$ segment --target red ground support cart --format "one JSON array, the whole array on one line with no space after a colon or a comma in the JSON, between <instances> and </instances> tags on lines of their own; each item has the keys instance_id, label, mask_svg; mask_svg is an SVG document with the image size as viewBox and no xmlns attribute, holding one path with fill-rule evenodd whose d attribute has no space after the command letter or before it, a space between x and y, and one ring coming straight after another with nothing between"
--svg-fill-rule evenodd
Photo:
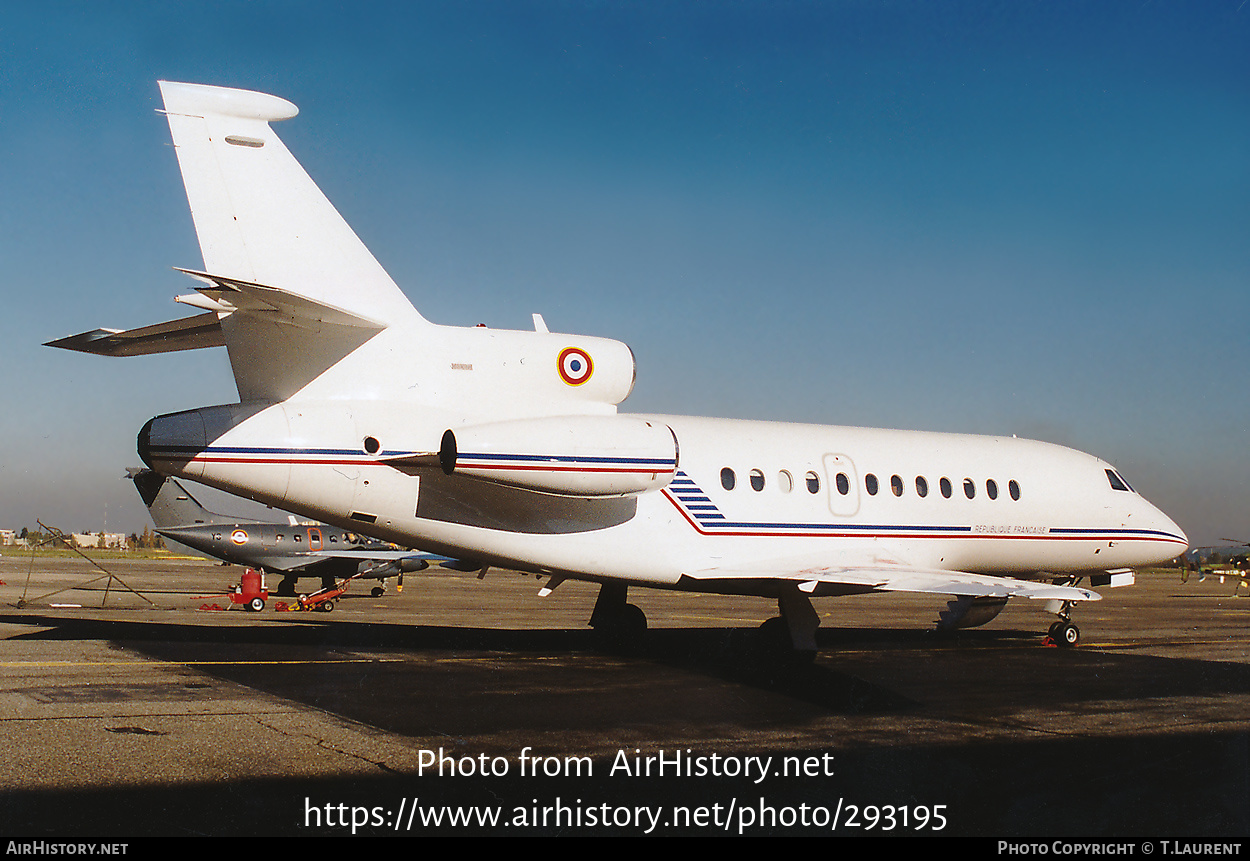
<instances>
[{"instance_id":1,"label":"red ground support cart","mask_svg":"<svg viewBox=\"0 0 1250 861\"><path fill-rule=\"evenodd\" d=\"M249 610L255 612L262 611L269 596L269 592L265 585L263 573L254 569L248 568L242 576L240 585L236 585L229 593L231 603L245 606Z\"/></svg>"}]
</instances>

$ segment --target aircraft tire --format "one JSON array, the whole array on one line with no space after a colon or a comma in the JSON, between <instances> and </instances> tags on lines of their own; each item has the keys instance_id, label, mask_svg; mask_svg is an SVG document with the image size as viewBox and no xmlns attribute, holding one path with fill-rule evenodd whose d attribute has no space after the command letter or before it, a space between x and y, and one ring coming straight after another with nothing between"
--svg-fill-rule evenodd
<instances>
[{"instance_id":1,"label":"aircraft tire","mask_svg":"<svg viewBox=\"0 0 1250 861\"><path fill-rule=\"evenodd\" d=\"M777 616L766 620L758 627L760 650L763 656L772 662L799 666L813 664L816 654L815 650L799 649L794 647L788 624L783 617Z\"/></svg>"},{"instance_id":2,"label":"aircraft tire","mask_svg":"<svg viewBox=\"0 0 1250 861\"><path fill-rule=\"evenodd\" d=\"M1066 622L1061 624L1057 632L1058 636L1053 638L1060 647L1071 647L1075 646L1079 643L1080 635L1079 628L1070 622Z\"/></svg>"},{"instance_id":3,"label":"aircraft tire","mask_svg":"<svg viewBox=\"0 0 1250 861\"><path fill-rule=\"evenodd\" d=\"M377 598L382 597L385 593L385 588L380 586L376 586L372 588L370 593L372 597Z\"/></svg>"},{"instance_id":4,"label":"aircraft tire","mask_svg":"<svg viewBox=\"0 0 1250 861\"><path fill-rule=\"evenodd\" d=\"M634 604L625 604L608 618L600 620L594 627L596 637L601 647L612 649L635 647L647 629L648 625L645 613Z\"/></svg>"}]
</instances>

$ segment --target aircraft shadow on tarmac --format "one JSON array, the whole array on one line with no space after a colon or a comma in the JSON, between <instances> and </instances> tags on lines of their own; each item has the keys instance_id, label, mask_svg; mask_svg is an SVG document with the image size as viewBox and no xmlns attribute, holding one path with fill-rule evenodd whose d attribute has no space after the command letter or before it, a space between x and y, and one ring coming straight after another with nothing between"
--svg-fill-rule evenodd
<instances>
[{"instance_id":1,"label":"aircraft shadow on tarmac","mask_svg":"<svg viewBox=\"0 0 1250 861\"><path fill-rule=\"evenodd\" d=\"M898 716L955 709L988 717L1031 709L1095 710L1112 701L1125 710L1166 697L1224 697L1250 693L1250 665L1164 657L1092 649L1062 650L1038 648L1036 633L1010 630L965 632L950 639L912 630L843 628L820 631L822 651L814 665L788 665L763 658L754 651L755 631L741 628L652 629L632 649L604 650L589 630L464 628L335 620L303 613L282 625L221 626L71 618L48 614L0 614L0 622L39 627L21 638L112 641L160 660L186 663L197 671L407 736L439 735L454 725L458 736L554 727L593 732L632 726L679 728L729 723L741 727L799 725L826 716Z\"/></svg>"},{"instance_id":2,"label":"aircraft shadow on tarmac","mask_svg":"<svg viewBox=\"0 0 1250 861\"><path fill-rule=\"evenodd\" d=\"M53 614L7 613L0 622L37 628L18 638L109 642L165 662L184 663L199 674L193 683L169 681L171 698L237 697L236 684L411 739L470 740L472 750L554 738L594 738L624 747L641 738L654 747L702 749L725 725L750 734L755 750L837 750L837 779L770 783L769 802L833 804L849 787L858 798L947 803L953 819L948 834L1236 834L1250 826L1243 804L1250 766L1250 739L1244 731L1196 725L1187 732L1160 733L1149 725L1151 702L1168 697L1222 698L1250 693L1250 665L1109 651L1041 649L1034 633L1004 630L940 640L909 630L843 628L821 631L821 654L811 666L773 667L743 660L739 646L753 632L739 628L652 629L630 653L597 651L589 630L509 630L347 622L302 615L280 625L221 626L71 618ZM310 833L298 824L304 798L382 805L435 788L408 774L380 773L375 777L245 779L180 786L1 792L0 825L24 833ZM1127 723L1136 700L1147 719L1112 736L1071 731L1009 739L936 743L880 744L912 719L993 719L995 711L1105 714ZM623 781L598 778L594 781L514 783L495 779L439 782L440 804L584 797L624 804L676 799L706 803L710 791L705 781ZM161 698L149 684L101 686L93 696ZM715 786L748 797L761 790L747 782ZM874 745L857 728L898 718L897 728L871 729Z\"/></svg>"}]
</instances>

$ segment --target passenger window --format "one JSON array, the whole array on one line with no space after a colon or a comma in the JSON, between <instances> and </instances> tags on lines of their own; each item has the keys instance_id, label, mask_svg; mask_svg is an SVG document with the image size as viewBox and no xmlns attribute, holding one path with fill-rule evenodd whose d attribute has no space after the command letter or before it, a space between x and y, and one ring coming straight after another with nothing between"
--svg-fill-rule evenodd
<instances>
[{"instance_id":1,"label":"passenger window","mask_svg":"<svg viewBox=\"0 0 1250 861\"><path fill-rule=\"evenodd\" d=\"M997 499L998 493L998 488L996 482L991 479L986 481L986 490L987 494L991 500Z\"/></svg>"},{"instance_id":2,"label":"passenger window","mask_svg":"<svg viewBox=\"0 0 1250 861\"><path fill-rule=\"evenodd\" d=\"M733 490L735 486L736 482L734 471L730 468L726 467L721 470L721 481L722 485L725 490Z\"/></svg>"},{"instance_id":3,"label":"passenger window","mask_svg":"<svg viewBox=\"0 0 1250 861\"><path fill-rule=\"evenodd\" d=\"M1012 499L1018 501L1020 498L1020 491L1018 483L1014 480L1010 480L1008 485L1009 493Z\"/></svg>"},{"instance_id":4,"label":"passenger window","mask_svg":"<svg viewBox=\"0 0 1250 861\"><path fill-rule=\"evenodd\" d=\"M331 534L329 538L330 543L337 543L337 535Z\"/></svg>"},{"instance_id":5,"label":"passenger window","mask_svg":"<svg viewBox=\"0 0 1250 861\"><path fill-rule=\"evenodd\" d=\"M820 486L820 481L818 475L813 471L808 471L805 476L806 486L810 493L815 494L819 492Z\"/></svg>"},{"instance_id":6,"label":"passenger window","mask_svg":"<svg viewBox=\"0 0 1250 861\"><path fill-rule=\"evenodd\" d=\"M750 486L756 491L762 491L765 485L765 480L762 471L758 469L752 469L749 475Z\"/></svg>"},{"instance_id":7,"label":"passenger window","mask_svg":"<svg viewBox=\"0 0 1250 861\"><path fill-rule=\"evenodd\" d=\"M923 498L927 496L928 490L927 480L922 476L917 476L915 480L916 493L919 497Z\"/></svg>"},{"instance_id":8,"label":"passenger window","mask_svg":"<svg viewBox=\"0 0 1250 861\"><path fill-rule=\"evenodd\" d=\"M790 473L785 470L781 470L778 475L778 483L782 492L789 493L793 487L793 479Z\"/></svg>"},{"instance_id":9,"label":"passenger window","mask_svg":"<svg viewBox=\"0 0 1250 861\"><path fill-rule=\"evenodd\" d=\"M942 477L939 482L940 491L943 497L948 499L951 498L952 492L952 486L950 481L947 477Z\"/></svg>"},{"instance_id":10,"label":"passenger window","mask_svg":"<svg viewBox=\"0 0 1250 861\"><path fill-rule=\"evenodd\" d=\"M849 479L845 473L838 473L835 480L838 491L841 495L847 495L849 492Z\"/></svg>"},{"instance_id":11,"label":"passenger window","mask_svg":"<svg viewBox=\"0 0 1250 861\"><path fill-rule=\"evenodd\" d=\"M896 474L892 476L890 480L892 491L896 497L901 497L904 490L904 485L900 476Z\"/></svg>"},{"instance_id":12,"label":"passenger window","mask_svg":"<svg viewBox=\"0 0 1250 861\"><path fill-rule=\"evenodd\" d=\"M974 499L976 490L975 483L969 478L965 478L963 485L964 493L969 500Z\"/></svg>"},{"instance_id":13,"label":"passenger window","mask_svg":"<svg viewBox=\"0 0 1250 861\"><path fill-rule=\"evenodd\" d=\"M297 533L293 535L293 539L296 543L301 541L301 535Z\"/></svg>"},{"instance_id":14,"label":"passenger window","mask_svg":"<svg viewBox=\"0 0 1250 861\"><path fill-rule=\"evenodd\" d=\"M866 489L869 495L876 495L878 491L878 481L875 475L870 473L865 476L865 483Z\"/></svg>"}]
</instances>

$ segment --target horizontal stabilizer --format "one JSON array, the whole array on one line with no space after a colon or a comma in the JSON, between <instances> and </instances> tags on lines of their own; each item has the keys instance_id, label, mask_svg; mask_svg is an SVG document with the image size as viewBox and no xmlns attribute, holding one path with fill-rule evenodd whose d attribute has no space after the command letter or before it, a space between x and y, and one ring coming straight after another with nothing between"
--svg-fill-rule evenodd
<instances>
[{"instance_id":1,"label":"horizontal stabilizer","mask_svg":"<svg viewBox=\"0 0 1250 861\"><path fill-rule=\"evenodd\" d=\"M47 342L47 346L107 356L134 356L222 346L225 342L218 314L212 312L130 330L99 329Z\"/></svg>"},{"instance_id":2,"label":"horizontal stabilizer","mask_svg":"<svg viewBox=\"0 0 1250 861\"><path fill-rule=\"evenodd\" d=\"M337 307L270 286L182 268L174 268L211 286L197 289L220 305L244 312L275 313L285 316L292 322L326 323L378 330L385 328L387 324L354 314Z\"/></svg>"}]
</instances>

